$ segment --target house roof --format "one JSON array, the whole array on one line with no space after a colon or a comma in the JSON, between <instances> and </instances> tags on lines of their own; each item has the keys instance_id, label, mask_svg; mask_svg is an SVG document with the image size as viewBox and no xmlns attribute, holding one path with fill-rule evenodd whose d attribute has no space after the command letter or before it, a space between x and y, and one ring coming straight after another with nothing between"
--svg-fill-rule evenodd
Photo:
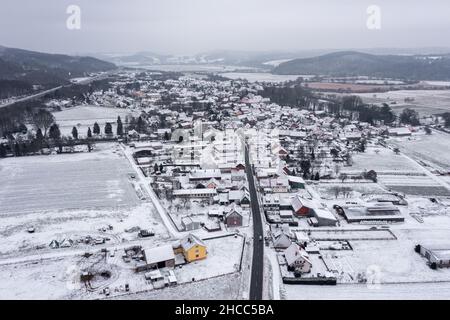
<instances>
[{"instance_id":1,"label":"house roof","mask_svg":"<svg viewBox=\"0 0 450 320\"><path fill-rule=\"evenodd\" d=\"M289 266L293 264L300 259L303 260L307 261L308 263L312 265L311 261L310 261L308 253L305 251L300 249L300 248L297 244L293 243L284 251L285 258Z\"/></svg>"},{"instance_id":2,"label":"house roof","mask_svg":"<svg viewBox=\"0 0 450 320\"><path fill-rule=\"evenodd\" d=\"M291 198L291 204L295 212L296 211L297 211L303 207L311 208L312 209L316 207L316 204L310 200L306 199L303 198L298 195L297 195Z\"/></svg>"},{"instance_id":3,"label":"house roof","mask_svg":"<svg viewBox=\"0 0 450 320\"><path fill-rule=\"evenodd\" d=\"M190 249L196 245L200 245L201 246L206 247L205 243L200 239L194 235L193 234L189 234L189 235L182 239L181 242L181 247L186 251Z\"/></svg>"},{"instance_id":4,"label":"house roof","mask_svg":"<svg viewBox=\"0 0 450 320\"><path fill-rule=\"evenodd\" d=\"M175 259L174 251L173 250L172 245L162 245L164 246L154 247L144 247L145 258L147 263L148 264L152 264L164 261Z\"/></svg>"}]
</instances>

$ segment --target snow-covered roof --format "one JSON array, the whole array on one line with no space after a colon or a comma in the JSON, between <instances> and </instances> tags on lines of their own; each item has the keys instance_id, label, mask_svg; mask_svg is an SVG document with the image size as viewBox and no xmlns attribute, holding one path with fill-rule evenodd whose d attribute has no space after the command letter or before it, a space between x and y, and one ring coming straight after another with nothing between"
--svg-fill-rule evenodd
<instances>
[{"instance_id":1,"label":"snow-covered roof","mask_svg":"<svg viewBox=\"0 0 450 320\"><path fill-rule=\"evenodd\" d=\"M294 264L297 260L301 259L306 261L312 265L311 261L309 260L309 256L307 252L303 250L301 250L299 246L297 244L293 243L284 251L284 254L288 265Z\"/></svg>"},{"instance_id":2,"label":"snow-covered roof","mask_svg":"<svg viewBox=\"0 0 450 320\"><path fill-rule=\"evenodd\" d=\"M189 235L181 240L181 247L186 251L193 247L193 246L198 245L205 247L206 247L205 243L200 239L194 235L193 234L189 234Z\"/></svg>"},{"instance_id":3,"label":"snow-covered roof","mask_svg":"<svg viewBox=\"0 0 450 320\"><path fill-rule=\"evenodd\" d=\"M168 244L170 245L165 245L157 247L144 247L145 258L147 263L148 264L152 264L164 261L175 259L174 251L173 250L172 245Z\"/></svg>"}]
</instances>

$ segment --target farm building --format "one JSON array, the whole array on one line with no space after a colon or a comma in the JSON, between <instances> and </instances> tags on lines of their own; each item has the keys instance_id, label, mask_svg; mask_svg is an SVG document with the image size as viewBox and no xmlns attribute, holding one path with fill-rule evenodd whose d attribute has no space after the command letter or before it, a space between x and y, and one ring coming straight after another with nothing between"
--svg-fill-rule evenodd
<instances>
[{"instance_id":1,"label":"farm building","mask_svg":"<svg viewBox=\"0 0 450 320\"><path fill-rule=\"evenodd\" d=\"M291 204L295 214L301 216L308 216L312 214L312 211L316 206L311 200L305 199L297 195L292 198L291 199Z\"/></svg>"},{"instance_id":2,"label":"farm building","mask_svg":"<svg viewBox=\"0 0 450 320\"><path fill-rule=\"evenodd\" d=\"M146 270L164 268L173 268L175 265L175 255L173 250L172 245L165 245L157 247L143 247L142 249L144 257L145 264L141 265L137 267L137 271L141 271Z\"/></svg>"},{"instance_id":3,"label":"farm building","mask_svg":"<svg viewBox=\"0 0 450 320\"><path fill-rule=\"evenodd\" d=\"M397 128L389 128L388 131L390 136L409 136L412 134L410 129L406 127L401 127Z\"/></svg>"},{"instance_id":4,"label":"farm building","mask_svg":"<svg viewBox=\"0 0 450 320\"><path fill-rule=\"evenodd\" d=\"M399 209L393 205L379 204L381 205L365 206L350 206L342 208L342 213L347 221L350 223L356 222L356 223L372 221L380 221L399 222L403 222L404 218L401 214Z\"/></svg>"},{"instance_id":5,"label":"farm building","mask_svg":"<svg viewBox=\"0 0 450 320\"><path fill-rule=\"evenodd\" d=\"M431 267L434 268L450 267L450 245L417 245L415 250L421 255L425 257L428 261Z\"/></svg>"}]
</instances>

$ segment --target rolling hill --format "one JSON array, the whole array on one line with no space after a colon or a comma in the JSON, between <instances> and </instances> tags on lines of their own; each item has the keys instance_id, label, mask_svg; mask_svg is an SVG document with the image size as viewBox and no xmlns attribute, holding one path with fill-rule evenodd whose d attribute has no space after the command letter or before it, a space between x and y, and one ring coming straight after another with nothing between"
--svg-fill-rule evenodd
<instances>
[{"instance_id":1,"label":"rolling hill","mask_svg":"<svg viewBox=\"0 0 450 320\"><path fill-rule=\"evenodd\" d=\"M1 82L0 93L0 97L6 97L18 94L22 94L26 93L27 89L34 85L39 85L45 88L64 84L68 83L70 78L83 77L90 73L112 70L117 67L114 64L90 57L73 56L58 54L50 54L0 46L0 78Z\"/></svg>"},{"instance_id":2,"label":"rolling hill","mask_svg":"<svg viewBox=\"0 0 450 320\"><path fill-rule=\"evenodd\" d=\"M429 55L377 55L352 51L345 51L343 52L337 52L311 58L297 59L282 63L273 69L271 73L278 74L291 74L296 75L307 74L333 76L366 76L380 78L386 78L416 80L450 80L450 55L446 54L433 56Z\"/></svg>"}]
</instances>

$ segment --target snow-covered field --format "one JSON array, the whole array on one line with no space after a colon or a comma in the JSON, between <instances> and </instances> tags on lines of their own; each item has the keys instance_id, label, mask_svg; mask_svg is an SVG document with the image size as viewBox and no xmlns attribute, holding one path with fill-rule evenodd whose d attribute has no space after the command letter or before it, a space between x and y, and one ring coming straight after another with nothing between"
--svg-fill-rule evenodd
<instances>
[{"instance_id":1,"label":"snow-covered field","mask_svg":"<svg viewBox=\"0 0 450 320\"><path fill-rule=\"evenodd\" d=\"M389 143L399 147L400 151L416 159L424 162L428 162L444 170L450 171L450 136L449 134L433 130L431 135L427 135L423 134L419 135L415 135L409 138L391 138Z\"/></svg>"},{"instance_id":2,"label":"snow-covered field","mask_svg":"<svg viewBox=\"0 0 450 320\"><path fill-rule=\"evenodd\" d=\"M112 144L96 146L102 150L88 153L67 154L4 159L0 163L0 171L2 178L2 183L0 187L0 203L2 207L0 216L15 215L54 210L113 207L134 205L138 203L138 198L128 177L129 173L133 171L128 162L117 149L111 148Z\"/></svg>"},{"instance_id":3,"label":"snow-covered field","mask_svg":"<svg viewBox=\"0 0 450 320\"><path fill-rule=\"evenodd\" d=\"M288 299L305 300L395 300L423 300L446 299L450 296L450 282L434 282L430 283L416 283L394 284L383 284L379 286L368 287L366 284L344 284L336 286L302 286L301 291L296 285L286 285L285 289L287 293Z\"/></svg>"},{"instance_id":4,"label":"snow-covered field","mask_svg":"<svg viewBox=\"0 0 450 320\"><path fill-rule=\"evenodd\" d=\"M93 126L96 121L99 125L102 133L104 133L104 127L107 122L111 123L113 128L113 132L116 132L116 124L117 118L119 115L124 123L127 116L130 116L134 114L129 110L116 108L95 106L79 106L53 113L63 135L71 136L73 127L76 126L80 137L86 135L89 127L93 130Z\"/></svg>"},{"instance_id":5,"label":"snow-covered field","mask_svg":"<svg viewBox=\"0 0 450 320\"><path fill-rule=\"evenodd\" d=\"M379 174L382 172L416 172L417 168L413 165L405 160L401 155L396 155L392 150L382 147L368 147L364 153L358 153L353 155L353 164L351 167L347 167L343 168L342 172L361 172L365 170L375 170Z\"/></svg>"},{"instance_id":6,"label":"snow-covered field","mask_svg":"<svg viewBox=\"0 0 450 320\"><path fill-rule=\"evenodd\" d=\"M361 97L362 97L364 102L369 103L387 103L396 102L390 105L396 111L402 111L400 110L407 107L416 109L421 115L442 113L450 110L450 90L399 90L397 91L392 91L381 93L368 93L356 94ZM411 102L405 102L405 98L412 98L415 100Z\"/></svg>"},{"instance_id":7,"label":"snow-covered field","mask_svg":"<svg viewBox=\"0 0 450 320\"><path fill-rule=\"evenodd\" d=\"M345 168L341 171L351 173L360 173L365 170L376 170L379 184L386 189L412 195L435 196L446 196L450 195L450 190L438 179L431 176L418 164L403 154L395 154L392 150L382 147L368 147L365 153L358 153L353 156L353 166ZM446 154L450 154L449 148L445 143L446 135L438 133L442 136L436 135L436 142L434 142L427 136L423 135L416 139L425 139L425 141L418 140L424 147L423 151L420 145L414 145L413 142L405 138L392 139L391 143L400 147L400 150L410 154L422 162L426 159L433 163L438 163L445 166L448 161Z\"/></svg>"},{"instance_id":8,"label":"snow-covered field","mask_svg":"<svg viewBox=\"0 0 450 320\"><path fill-rule=\"evenodd\" d=\"M0 189L0 202L2 209L0 215L0 256L8 259L15 256L54 254L74 249L82 250L92 245L76 241L86 237L107 238L106 244L111 245L137 239L137 230L129 231L130 228L152 229L156 234L153 239L162 239L170 237L151 203L139 200L132 184L138 184L128 176L133 171L128 162L114 144L99 144L96 151L89 153L68 154L4 159L0 163L0 170L3 180ZM52 240L62 242L65 238L75 242L70 248L51 249L49 246ZM30 226L36 230L31 234L26 231Z\"/></svg>"},{"instance_id":9,"label":"snow-covered field","mask_svg":"<svg viewBox=\"0 0 450 320\"><path fill-rule=\"evenodd\" d=\"M228 72L222 73L220 75L227 78L234 79L245 79L251 82L279 82L292 81L297 79L301 75L277 75L269 73L257 72L253 73L245 72Z\"/></svg>"}]
</instances>

